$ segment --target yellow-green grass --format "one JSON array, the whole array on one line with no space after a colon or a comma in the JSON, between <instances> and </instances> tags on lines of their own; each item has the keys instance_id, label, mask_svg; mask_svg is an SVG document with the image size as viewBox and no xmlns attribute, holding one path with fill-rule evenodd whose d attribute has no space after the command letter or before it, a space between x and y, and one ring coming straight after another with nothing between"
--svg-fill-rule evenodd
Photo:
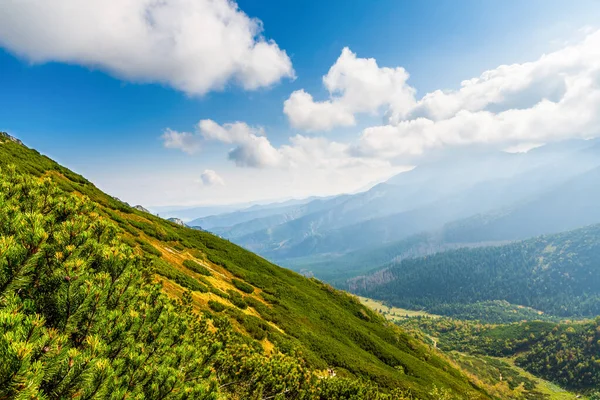
<instances>
[{"instance_id":1,"label":"yellow-green grass","mask_svg":"<svg viewBox=\"0 0 600 400\"><path fill-rule=\"evenodd\" d=\"M386 318L391 321L395 321L402 320L407 318L423 316L424 317L437 318L441 317L439 315L431 314L421 310L412 310L401 308L395 307L391 307L387 305L380 301L374 299L358 296L361 303L366 306L373 310L378 312Z\"/></svg>"}]
</instances>

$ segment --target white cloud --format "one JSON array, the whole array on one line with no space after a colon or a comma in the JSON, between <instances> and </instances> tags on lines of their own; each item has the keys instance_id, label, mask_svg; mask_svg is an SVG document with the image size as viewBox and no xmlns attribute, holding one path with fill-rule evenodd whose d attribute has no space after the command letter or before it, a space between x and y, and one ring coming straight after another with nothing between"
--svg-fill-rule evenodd
<instances>
[{"instance_id":1,"label":"white cloud","mask_svg":"<svg viewBox=\"0 0 600 400\"><path fill-rule=\"evenodd\" d=\"M359 156L389 159L419 155L431 149L450 146L485 145L501 148L513 147L525 143L544 143L572 138L591 138L600 134L600 70L600 31L588 35L582 42L543 56L532 62L499 67L485 72L479 77L463 82L460 89L453 91L435 91L426 95L412 107L392 107L388 124L366 128L352 147L352 153Z\"/></svg>"},{"instance_id":2,"label":"white cloud","mask_svg":"<svg viewBox=\"0 0 600 400\"><path fill-rule=\"evenodd\" d=\"M474 144L509 148L525 143L543 143L571 138L587 138L597 136L600 132L600 52L600 31L587 31L587 36L577 43L566 45L560 50L544 55L532 62L501 66L483 73L478 77L464 81L457 90L435 90L419 99L415 98L415 90L406 84L409 74L402 68L380 68L374 59L360 59L346 47L322 81L331 95L327 101L315 101L311 95L302 90L293 92L284 104L284 111L293 127L309 130L327 130L339 126L355 125L358 113L378 114L387 118L385 124L364 129L357 140L349 145L348 153L363 160L369 158L386 160L405 159L420 155L431 149Z\"/></svg>"},{"instance_id":3,"label":"white cloud","mask_svg":"<svg viewBox=\"0 0 600 400\"><path fill-rule=\"evenodd\" d=\"M178 132L171 129L167 128L161 137L164 147L172 149L176 149L180 150L189 154L193 154L200 150L200 143L195 135L191 133L185 132Z\"/></svg>"},{"instance_id":4,"label":"white cloud","mask_svg":"<svg viewBox=\"0 0 600 400\"><path fill-rule=\"evenodd\" d=\"M235 162L236 165L242 167L254 167L259 168L276 166L281 163L281 154L275 149L264 135L264 131L259 128L253 128L242 122L229 123L220 125L211 120L203 120L198 123L198 132L207 140L215 140L236 145L233 149L229 151L229 159Z\"/></svg>"},{"instance_id":5,"label":"white cloud","mask_svg":"<svg viewBox=\"0 0 600 400\"><path fill-rule=\"evenodd\" d=\"M223 186L226 184L225 183L221 176L219 176L217 172L213 170L209 169L205 169L201 175L201 181L203 185L208 186Z\"/></svg>"},{"instance_id":6,"label":"white cloud","mask_svg":"<svg viewBox=\"0 0 600 400\"><path fill-rule=\"evenodd\" d=\"M390 163L385 160L380 160L371 158L355 157L350 154L350 144L335 142L322 137L307 137L300 134L290 138L290 144L281 146L279 150L286 165L294 168L301 167L305 167L321 169L334 169L358 167L390 167Z\"/></svg>"},{"instance_id":7,"label":"white cloud","mask_svg":"<svg viewBox=\"0 0 600 400\"><path fill-rule=\"evenodd\" d=\"M398 166L417 163L427 152L448 147L478 145L513 151L524 151L535 145L572 138L589 138L600 136L600 31L590 34L581 41L528 63L499 67L463 83L457 90L429 92L419 100L410 101L415 92L404 84L407 76L403 69L380 69L374 60L359 60L346 49L323 81L333 97L325 102L316 102L304 91L295 92L285 103L286 112L293 124L313 129L322 129L355 123L354 112L377 112L388 117L383 125L367 127L349 142L336 142L324 137L297 135L290 137L285 145L273 146L262 129L240 122L219 124L211 120L200 120L196 133L164 134L165 146L178 148L190 152L199 147L202 142L210 140L232 145L227 157L241 167L268 167L272 170L295 171L340 177L358 171L365 176L385 175ZM373 77L397 77L397 90L369 89L366 78L359 85L347 76L365 77L366 73L353 74L347 65L374 72ZM368 97L377 92L382 100ZM298 107L303 104L309 108Z\"/></svg>"},{"instance_id":8,"label":"white cloud","mask_svg":"<svg viewBox=\"0 0 600 400\"><path fill-rule=\"evenodd\" d=\"M324 130L329 130L337 126L350 126L355 124L355 113L377 113L382 107L403 108L412 107L415 102L414 98L415 90L405 83L410 75L401 67L393 68L379 67L375 59L358 58L349 48L344 48L339 58L323 78L323 82L330 95L328 100L315 102L312 96L303 90L295 91L284 103L284 111L293 127L311 131Z\"/></svg>"},{"instance_id":9,"label":"white cloud","mask_svg":"<svg viewBox=\"0 0 600 400\"><path fill-rule=\"evenodd\" d=\"M293 92L290 96L284 103L284 112L288 117L291 124L295 127L308 130L330 130L335 127L340 126L353 126L356 122L353 113L351 112L338 102L327 101L321 102L315 102L312 96L303 90L299 90Z\"/></svg>"},{"instance_id":10,"label":"white cloud","mask_svg":"<svg viewBox=\"0 0 600 400\"><path fill-rule=\"evenodd\" d=\"M254 89L271 85L286 77L293 77L294 73L289 56L274 42L261 37L262 26L260 21L249 17L240 10L234 2L226 0L123 0L117 1L95 0L30 0L22 1L3 1L0 17L0 45L34 63L54 61L78 64L101 69L123 79L138 82L159 82L192 95L201 95L209 91L221 89L232 80L246 89Z\"/></svg>"},{"instance_id":11,"label":"white cloud","mask_svg":"<svg viewBox=\"0 0 600 400\"><path fill-rule=\"evenodd\" d=\"M206 119L197 123L197 133L177 132L168 128L162 136L164 146L168 148L175 148L190 154L195 153L201 146L203 141L215 141L235 146L228 151L228 158L240 167L264 168L268 167L287 168L299 168L303 167L318 168L346 168L358 166L390 166L389 161L354 156L350 155L350 144L334 142L322 137L308 137L299 135L289 138L289 143L276 148L271 143L266 136L264 130L259 127L252 127L242 122L219 124L212 120Z\"/></svg>"},{"instance_id":12,"label":"white cloud","mask_svg":"<svg viewBox=\"0 0 600 400\"><path fill-rule=\"evenodd\" d=\"M520 143L516 145L514 145L504 149L505 152L510 153L526 153L536 148L543 146L545 144L539 143Z\"/></svg>"}]
</instances>

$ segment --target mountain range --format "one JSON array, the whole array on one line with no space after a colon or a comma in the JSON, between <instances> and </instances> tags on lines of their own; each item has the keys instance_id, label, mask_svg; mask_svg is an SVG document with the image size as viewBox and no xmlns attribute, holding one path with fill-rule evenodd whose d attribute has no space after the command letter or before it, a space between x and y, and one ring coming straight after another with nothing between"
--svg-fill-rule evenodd
<instances>
[{"instance_id":1,"label":"mountain range","mask_svg":"<svg viewBox=\"0 0 600 400\"><path fill-rule=\"evenodd\" d=\"M511 153L485 150L464 152L456 151L441 153L431 161L393 177L365 192L307 201L303 203L283 206L263 207L259 210L245 210L202 218L192 222L282 265L333 280L340 274L345 276L356 266L363 270L409 255L422 254L454 247L499 243L577 228L600 221L600 211L596 205L600 200L600 142L596 140L574 140L539 147L524 153ZM357 264L355 256L371 259L370 265Z\"/></svg>"}]
</instances>

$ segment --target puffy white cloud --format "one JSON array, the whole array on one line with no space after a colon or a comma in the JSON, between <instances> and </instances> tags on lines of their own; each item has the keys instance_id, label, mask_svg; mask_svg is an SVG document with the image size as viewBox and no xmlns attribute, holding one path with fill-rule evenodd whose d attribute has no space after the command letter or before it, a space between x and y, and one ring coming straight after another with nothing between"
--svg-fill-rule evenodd
<instances>
[{"instance_id":1,"label":"puffy white cloud","mask_svg":"<svg viewBox=\"0 0 600 400\"><path fill-rule=\"evenodd\" d=\"M355 125L358 112L386 115L386 124L364 129L357 141L349 145L346 152L352 157L381 159L410 158L435 148L475 144L511 148L526 143L543 143L575 137L586 138L600 134L600 84L600 31L588 31L586 37L579 42L542 56L537 60L520 64L506 65L484 72L478 77L464 81L457 90L436 90L416 100L414 89L407 85L408 73L402 68L380 68L374 59L360 59L346 47L322 81L331 95L327 101L314 101L311 95L302 90L293 92L284 104L284 111L294 127L310 130L326 130L339 126Z\"/></svg>"},{"instance_id":2,"label":"puffy white cloud","mask_svg":"<svg viewBox=\"0 0 600 400\"><path fill-rule=\"evenodd\" d=\"M488 110L497 112L512 109L530 108L543 99L558 101L564 96L568 83L568 78L580 75L597 67L600 54L598 34L591 34L581 43L544 55L536 61L510 65L501 65L495 69L486 71L476 78L463 81L459 90L449 91L437 90L424 96L408 114L426 117L435 120L450 118L461 110L473 111ZM406 110L397 109L396 120L406 117Z\"/></svg>"},{"instance_id":3,"label":"puffy white cloud","mask_svg":"<svg viewBox=\"0 0 600 400\"><path fill-rule=\"evenodd\" d=\"M162 136L164 147L173 148L192 154L200 148L203 141L216 141L235 146L228 151L228 158L239 167L263 168L267 167L294 168L308 167L313 168L344 168L360 166L390 166L388 161L350 155L350 144L334 142L322 137L309 137L298 135L289 138L289 143L276 148L271 143L266 136L264 130L259 127L252 127L243 122L226 123L221 125L212 120L206 119L197 123L197 133L177 132L168 128Z\"/></svg>"},{"instance_id":4,"label":"puffy white cloud","mask_svg":"<svg viewBox=\"0 0 600 400\"><path fill-rule=\"evenodd\" d=\"M338 102L329 101L319 102L315 102L312 96L303 90L299 90L293 92L290 96L284 103L284 112L288 117L291 124L295 127L308 130L330 130L335 127L340 126L353 126L356 122L353 113Z\"/></svg>"},{"instance_id":5,"label":"puffy white cloud","mask_svg":"<svg viewBox=\"0 0 600 400\"><path fill-rule=\"evenodd\" d=\"M436 91L427 94L417 101L410 101L415 92L405 84L407 75L402 68L391 69L379 68L374 60L359 59L346 49L323 81L333 97L326 102L316 102L304 91L295 92L285 103L286 112L293 124L307 128L322 129L354 123L355 111L387 113L388 119L383 125L368 127L352 140L345 143L335 142L323 137L291 136L286 144L274 147L261 129L239 122L221 125L211 120L200 121L197 134L169 137L170 141L186 145L171 145L165 140L166 147L192 148L202 140L214 140L234 145L228 156L239 166L308 169L321 168L333 171L356 167L389 170L394 165L412 164L429 151L446 147L475 145L520 151L540 144L572 138L589 138L600 136L600 31L590 34L580 42L543 56L532 62L498 67L466 82L454 91ZM378 82L386 80L399 90L386 91ZM375 71L369 79L357 79L368 75L365 71ZM362 72L353 75L351 66ZM374 82L372 92L367 82ZM375 92L379 97L370 97Z\"/></svg>"},{"instance_id":6,"label":"puffy white cloud","mask_svg":"<svg viewBox=\"0 0 600 400\"><path fill-rule=\"evenodd\" d=\"M205 169L202 173L200 178L203 185L208 186L223 186L226 184L225 183L221 176L215 171L210 169Z\"/></svg>"},{"instance_id":7,"label":"puffy white cloud","mask_svg":"<svg viewBox=\"0 0 600 400\"><path fill-rule=\"evenodd\" d=\"M284 103L284 111L293 127L311 131L324 130L329 130L337 126L349 126L355 124L355 113L376 113L384 106L395 109L412 107L415 103L414 95L416 91L406 83L409 75L402 67L393 68L379 67L375 59L358 58L349 48L344 48L339 58L323 78L323 82L330 95L329 99L325 101L314 101L313 97L303 90L295 91Z\"/></svg>"},{"instance_id":8,"label":"puffy white cloud","mask_svg":"<svg viewBox=\"0 0 600 400\"><path fill-rule=\"evenodd\" d=\"M335 142L323 137L309 137L301 135L297 135L289 138L290 144L281 146L279 150L286 165L290 167L307 167L321 169L333 169L359 167L390 167L389 161L370 158L365 158L350 155L350 144Z\"/></svg>"},{"instance_id":9,"label":"puffy white cloud","mask_svg":"<svg viewBox=\"0 0 600 400\"><path fill-rule=\"evenodd\" d=\"M358 141L352 147L352 154L364 157L380 157L386 159L418 155L435 148L476 144L495 146L500 148L513 147L525 143L544 143L571 138L590 138L600 135L600 115L597 111L600 107L600 30L589 35L581 42L543 56L532 62L499 67L485 72L479 77L463 82L459 90L451 91L435 91L426 95L411 108L393 108L387 125L369 127L362 132Z\"/></svg>"},{"instance_id":10,"label":"puffy white cloud","mask_svg":"<svg viewBox=\"0 0 600 400\"><path fill-rule=\"evenodd\" d=\"M220 125L211 120L201 120L198 125L199 134L203 136L206 140L215 140L236 145L229 153L229 159L235 162L237 166L244 167L255 167L259 168L279 165L282 162L280 153L275 149L264 135L264 131L260 128L253 128L242 122L229 123Z\"/></svg>"},{"instance_id":11,"label":"puffy white cloud","mask_svg":"<svg viewBox=\"0 0 600 400\"><path fill-rule=\"evenodd\" d=\"M193 154L200 150L200 142L196 136L191 133L185 132L178 132L171 129L167 127L161 137L164 147L172 149L176 149L180 150L189 154Z\"/></svg>"},{"instance_id":12,"label":"puffy white cloud","mask_svg":"<svg viewBox=\"0 0 600 400\"><path fill-rule=\"evenodd\" d=\"M21 1L3 1L0 17L0 45L34 63L53 61L72 63L101 69L126 80L138 82L158 82L193 95L201 95L209 91L220 89L232 81L247 89L254 89L274 84L284 77L294 77L292 64L287 54L274 42L261 37L262 26L260 21L249 17L231 0L121 0L117 1L95 0L31 0Z\"/></svg>"}]
</instances>

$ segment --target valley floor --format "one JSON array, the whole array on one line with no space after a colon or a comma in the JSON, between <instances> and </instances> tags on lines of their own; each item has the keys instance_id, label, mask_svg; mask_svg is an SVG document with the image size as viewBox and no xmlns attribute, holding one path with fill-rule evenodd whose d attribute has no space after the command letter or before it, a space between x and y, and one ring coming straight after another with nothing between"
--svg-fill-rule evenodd
<instances>
[{"instance_id":1,"label":"valley floor","mask_svg":"<svg viewBox=\"0 0 600 400\"><path fill-rule=\"evenodd\" d=\"M381 301L365 297L358 297L362 304L381 314L387 319L409 330L432 347L442 352L471 377L472 381L485 388L492 397L502 399L562 400L583 399L593 399L597 397L590 397L561 388L560 386L533 374L521 367L515 362L519 354L514 354L510 356L499 357L475 352L469 352L462 348L458 350L448 348L448 337L444 338L444 328L440 329L439 335L429 329L419 329L421 321L431 321L430 325L434 326L436 320L443 324L445 320L458 325L464 324L481 326L478 322L456 320L446 317L429 313L419 310L412 310L389 306ZM445 344L441 350L438 345L442 340ZM480 339L469 338L475 342ZM463 331L462 335L469 335ZM456 341L456 336L451 338ZM508 325L496 325L502 327Z\"/></svg>"}]
</instances>

